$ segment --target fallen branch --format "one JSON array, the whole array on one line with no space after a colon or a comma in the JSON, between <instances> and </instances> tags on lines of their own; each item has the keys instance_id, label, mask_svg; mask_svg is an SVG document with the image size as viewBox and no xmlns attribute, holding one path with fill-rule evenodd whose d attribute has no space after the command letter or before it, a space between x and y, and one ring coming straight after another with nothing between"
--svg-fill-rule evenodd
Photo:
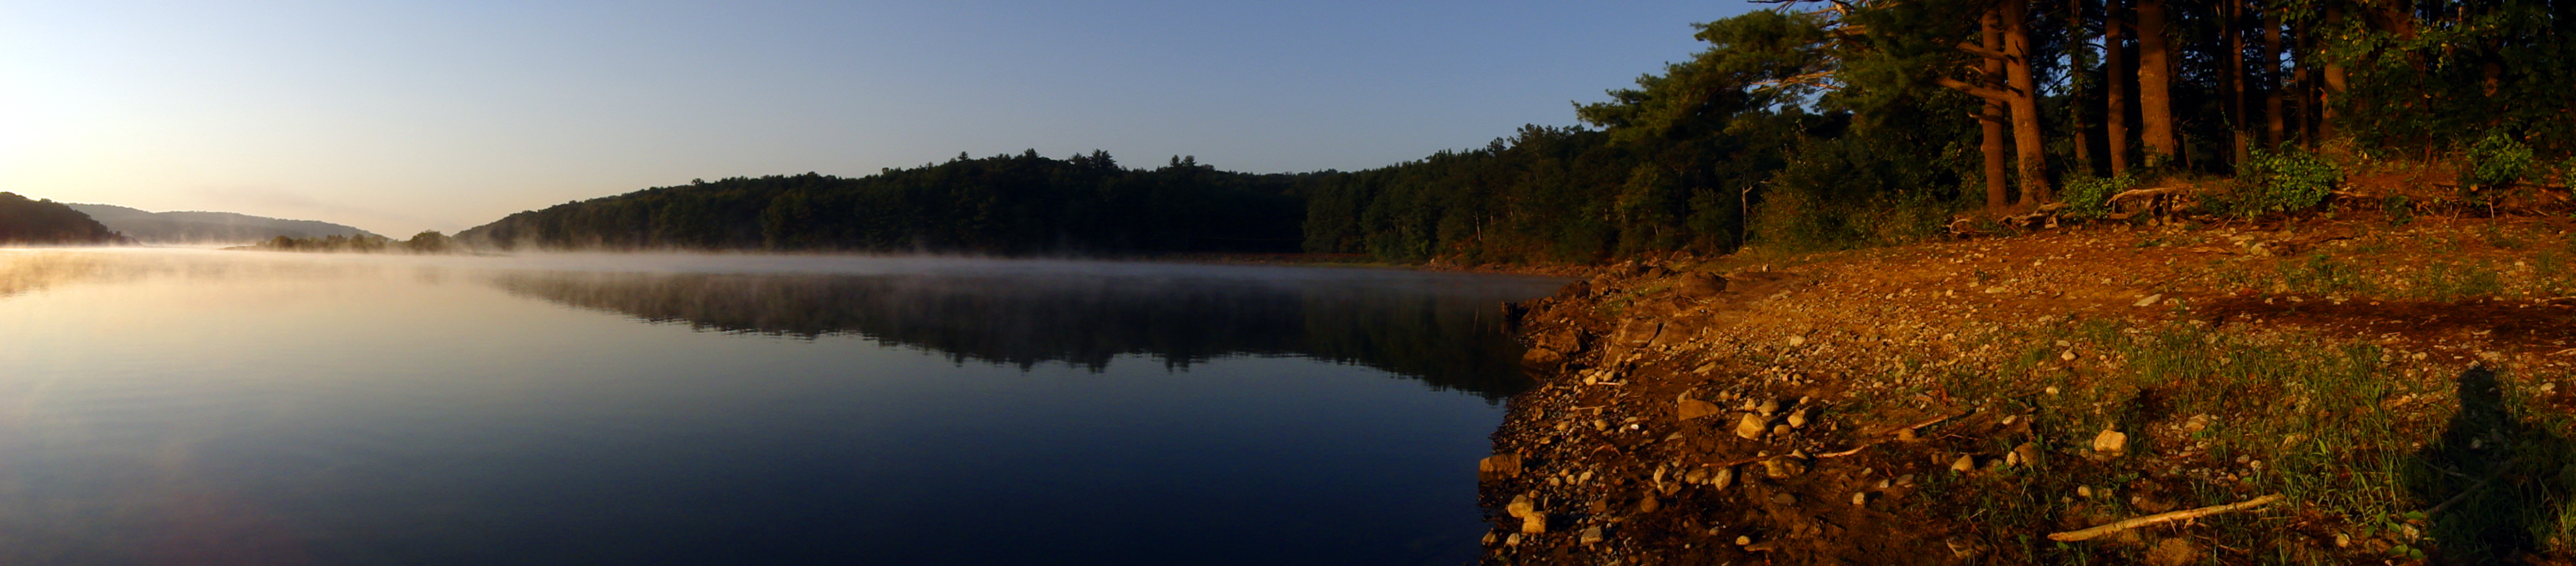
<instances>
[{"instance_id":1,"label":"fallen branch","mask_svg":"<svg viewBox=\"0 0 2576 566\"><path fill-rule=\"evenodd\" d=\"M2048 539L2065 542L2081 541L2150 525L2173 521L2193 519L2206 516L2256 508L2281 500L2283 496L2279 494L2272 494L2241 502L2151 515L2124 520L2109 524L2073 531L2048 534Z\"/></svg>"},{"instance_id":2,"label":"fallen branch","mask_svg":"<svg viewBox=\"0 0 2576 566\"><path fill-rule=\"evenodd\" d=\"M2187 192L2191 188L2187 186L2173 186L2169 187L2138 189L2127 190L2116 194L2104 202L2108 204L2117 203L2126 200L2138 198L2147 198Z\"/></svg>"}]
</instances>

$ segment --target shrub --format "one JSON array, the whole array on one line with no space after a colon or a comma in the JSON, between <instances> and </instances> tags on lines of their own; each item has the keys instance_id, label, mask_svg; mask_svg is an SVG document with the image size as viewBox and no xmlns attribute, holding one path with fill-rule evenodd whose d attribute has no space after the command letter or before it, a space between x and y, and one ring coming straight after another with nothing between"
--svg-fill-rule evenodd
<instances>
[{"instance_id":1,"label":"shrub","mask_svg":"<svg viewBox=\"0 0 2576 566\"><path fill-rule=\"evenodd\" d=\"M2470 147L2465 156L2468 174L2462 181L2471 189L2508 186L2518 182L2531 172L2535 163L2532 149L2513 137L2502 132L2491 132Z\"/></svg>"},{"instance_id":2,"label":"shrub","mask_svg":"<svg viewBox=\"0 0 2576 566\"><path fill-rule=\"evenodd\" d=\"M2341 177L2334 165L2317 155L2297 150L2277 152L2258 149L2252 152L2252 157L2240 165L2237 181L2239 189L2226 204L2227 211L2238 216L2250 218L2273 212L2293 212L2314 207L2330 194Z\"/></svg>"},{"instance_id":3,"label":"shrub","mask_svg":"<svg viewBox=\"0 0 2576 566\"><path fill-rule=\"evenodd\" d=\"M2086 220L2102 218L2110 212L2107 201L2111 196L2134 187L2140 183L2132 174L2124 173L2110 177L2094 177L2080 173L2072 176L2066 181L2062 194L2063 201L2067 206L2065 213L2066 218Z\"/></svg>"}]
</instances>

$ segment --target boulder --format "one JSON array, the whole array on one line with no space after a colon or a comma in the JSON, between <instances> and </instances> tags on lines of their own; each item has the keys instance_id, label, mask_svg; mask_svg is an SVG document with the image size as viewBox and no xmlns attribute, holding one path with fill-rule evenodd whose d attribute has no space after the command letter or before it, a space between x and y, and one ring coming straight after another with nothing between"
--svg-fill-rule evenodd
<instances>
[{"instance_id":1,"label":"boulder","mask_svg":"<svg viewBox=\"0 0 2576 566\"><path fill-rule=\"evenodd\" d=\"M1768 419L1756 414L1744 414L1734 428L1735 435L1748 440L1759 440L1763 434L1769 431Z\"/></svg>"}]
</instances>

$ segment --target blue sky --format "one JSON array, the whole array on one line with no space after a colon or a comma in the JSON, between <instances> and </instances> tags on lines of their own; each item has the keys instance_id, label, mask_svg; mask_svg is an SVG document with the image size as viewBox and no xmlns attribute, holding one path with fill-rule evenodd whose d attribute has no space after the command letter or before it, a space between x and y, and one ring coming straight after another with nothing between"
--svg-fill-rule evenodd
<instances>
[{"instance_id":1,"label":"blue sky","mask_svg":"<svg viewBox=\"0 0 2576 566\"><path fill-rule=\"evenodd\" d=\"M399 237L424 229L455 231L526 209L703 178L818 172L852 176L946 160L1034 149L1049 157L1105 149L1129 166L1153 166L1179 154L1228 170L1272 172L1371 168L1483 143L1526 124L1573 125L1570 101L1589 101L1701 49L1688 26L1757 8L1739 0L1716 2L1048 2L981 0L934 2L45 2L0 0L0 190L68 202L102 202L155 210L220 210L345 223Z\"/></svg>"}]
</instances>

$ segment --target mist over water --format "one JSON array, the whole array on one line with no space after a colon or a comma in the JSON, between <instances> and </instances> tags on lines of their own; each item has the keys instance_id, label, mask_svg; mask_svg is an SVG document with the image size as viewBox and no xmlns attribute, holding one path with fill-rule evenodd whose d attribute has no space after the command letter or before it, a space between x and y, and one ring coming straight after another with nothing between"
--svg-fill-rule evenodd
<instances>
[{"instance_id":1,"label":"mist over water","mask_svg":"<svg viewBox=\"0 0 2576 566\"><path fill-rule=\"evenodd\" d=\"M686 255L370 256L211 251L207 250L0 250L0 521L0 563L146 564L244 560L261 563L1246 563L1449 564L1472 559L1480 524L1472 470L1500 413L1494 401L1520 387L1497 304L1550 292L1555 280L1371 270L968 259Z\"/></svg>"}]
</instances>

